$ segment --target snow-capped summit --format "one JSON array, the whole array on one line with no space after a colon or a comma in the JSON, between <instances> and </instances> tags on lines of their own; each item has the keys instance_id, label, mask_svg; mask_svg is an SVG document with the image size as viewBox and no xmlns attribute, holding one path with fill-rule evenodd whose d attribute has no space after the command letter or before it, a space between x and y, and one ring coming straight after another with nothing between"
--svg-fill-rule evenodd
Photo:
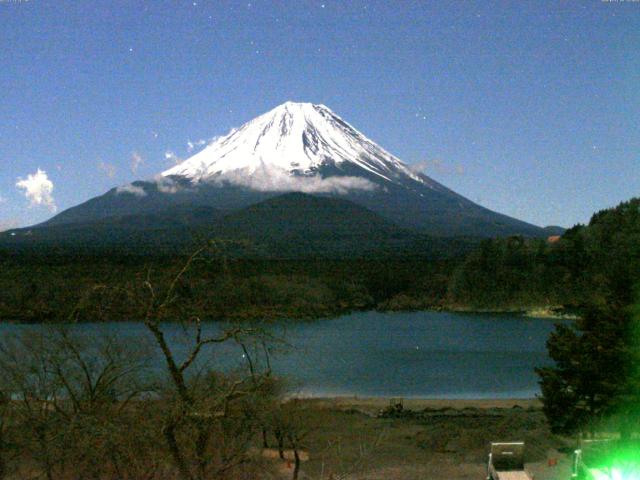
<instances>
[{"instance_id":1,"label":"snow-capped summit","mask_svg":"<svg viewBox=\"0 0 640 480\"><path fill-rule=\"evenodd\" d=\"M216 140L201 151L178 165L162 173L162 175L184 177L197 182L227 181L250 186L267 186L274 190L296 190L296 183L300 183L300 190L313 191L304 177L324 176L323 167L335 167L334 174L348 167L358 167L374 178L397 183L401 179L410 179L423 183L429 179L413 172L402 162L369 139L325 106L308 103L287 102L246 123L239 128ZM354 188L364 187L365 183L351 182Z\"/></svg>"}]
</instances>

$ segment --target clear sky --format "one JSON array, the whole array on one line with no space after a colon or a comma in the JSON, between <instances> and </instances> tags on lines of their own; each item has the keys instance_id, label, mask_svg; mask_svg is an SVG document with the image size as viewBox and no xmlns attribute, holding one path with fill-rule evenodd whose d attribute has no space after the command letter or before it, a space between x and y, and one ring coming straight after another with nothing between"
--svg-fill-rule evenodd
<instances>
[{"instance_id":1,"label":"clear sky","mask_svg":"<svg viewBox=\"0 0 640 480\"><path fill-rule=\"evenodd\" d=\"M175 159L189 156L188 143L220 135L287 100L325 104L372 139L409 164L425 165L425 173L481 205L540 225L585 223L593 212L640 194L640 1L567 0L563 1L317 1L99 0L0 0L0 228L34 223L121 184L151 176L167 168Z\"/></svg>"}]
</instances>

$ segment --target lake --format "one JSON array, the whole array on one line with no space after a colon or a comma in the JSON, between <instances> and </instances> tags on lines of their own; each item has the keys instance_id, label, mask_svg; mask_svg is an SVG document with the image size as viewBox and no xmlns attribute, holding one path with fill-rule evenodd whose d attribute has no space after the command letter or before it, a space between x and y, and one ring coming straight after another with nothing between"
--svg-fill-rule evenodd
<instances>
[{"instance_id":1,"label":"lake","mask_svg":"<svg viewBox=\"0 0 640 480\"><path fill-rule=\"evenodd\" d=\"M311 396L334 396L341 395L437 398L531 398L539 393L534 367L550 364L544 343L555 326L552 321L505 314L464 314L437 312L382 313L368 312L309 322L278 324L277 333L284 333L289 346L287 352L273 355L272 364L275 372L290 377L292 393ZM142 342L151 338L141 323L126 322L102 324L82 324L72 327L95 334L111 333L128 342ZM227 368L242 363L243 354L239 347L229 345L212 351L212 360ZM164 328L183 354L187 350L184 346L184 330L179 324L165 324ZM46 328L41 326L0 324L0 334L23 329ZM212 332L220 328L215 324L208 324L205 330Z\"/></svg>"}]
</instances>

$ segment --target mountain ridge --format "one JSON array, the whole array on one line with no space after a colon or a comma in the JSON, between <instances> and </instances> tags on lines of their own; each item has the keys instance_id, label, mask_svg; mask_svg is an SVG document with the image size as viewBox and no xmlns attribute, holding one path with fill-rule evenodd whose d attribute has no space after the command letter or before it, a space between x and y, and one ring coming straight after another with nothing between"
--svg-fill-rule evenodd
<instances>
[{"instance_id":1,"label":"mountain ridge","mask_svg":"<svg viewBox=\"0 0 640 480\"><path fill-rule=\"evenodd\" d=\"M349 200L293 192L282 194L232 212L206 207L173 206L163 212L113 217L95 221L41 226L0 233L0 246L24 251L41 252L54 247L61 251L98 253L118 251L122 253L187 254L213 238L230 242L227 247L231 256L266 258L347 258L410 255L424 257L445 257L465 251L476 242L466 239L438 239L395 225L377 214Z\"/></svg>"}]
</instances>

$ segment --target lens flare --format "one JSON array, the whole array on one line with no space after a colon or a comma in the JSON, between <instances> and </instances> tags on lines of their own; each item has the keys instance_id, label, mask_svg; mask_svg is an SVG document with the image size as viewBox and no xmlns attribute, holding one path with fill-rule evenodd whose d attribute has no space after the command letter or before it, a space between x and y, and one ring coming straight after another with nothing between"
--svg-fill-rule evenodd
<instances>
[{"instance_id":1,"label":"lens flare","mask_svg":"<svg viewBox=\"0 0 640 480\"><path fill-rule=\"evenodd\" d=\"M574 460L574 473L573 478L578 478L586 480L640 480L640 444L636 442L625 443L613 442L605 442L600 444L590 445L583 450L576 450Z\"/></svg>"},{"instance_id":2,"label":"lens flare","mask_svg":"<svg viewBox=\"0 0 640 480\"><path fill-rule=\"evenodd\" d=\"M617 468L613 467L615 468L601 470L599 469L594 469L590 470L591 475L594 480L640 480L640 476L637 471L626 472L624 468Z\"/></svg>"}]
</instances>

